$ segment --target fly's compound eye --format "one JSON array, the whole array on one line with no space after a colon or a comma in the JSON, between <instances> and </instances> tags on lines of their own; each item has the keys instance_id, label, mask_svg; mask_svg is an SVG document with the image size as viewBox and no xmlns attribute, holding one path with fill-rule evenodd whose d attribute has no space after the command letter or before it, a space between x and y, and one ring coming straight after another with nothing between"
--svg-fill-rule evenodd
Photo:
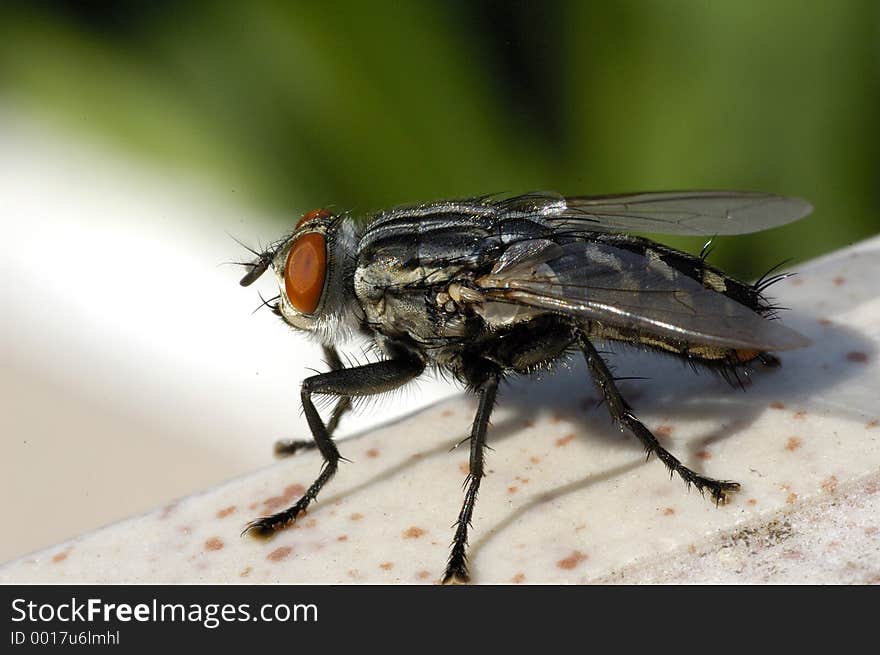
<instances>
[{"instance_id":1,"label":"fly's compound eye","mask_svg":"<svg viewBox=\"0 0 880 655\"><path fill-rule=\"evenodd\" d=\"M284 276L286 294L292 306L298 311L304 314L312 314L317 308L320 301L326 277L327 262L326 241L323 234L316 232L310 232L297 238L288 254Z\"/></svg>"}]
</instances>

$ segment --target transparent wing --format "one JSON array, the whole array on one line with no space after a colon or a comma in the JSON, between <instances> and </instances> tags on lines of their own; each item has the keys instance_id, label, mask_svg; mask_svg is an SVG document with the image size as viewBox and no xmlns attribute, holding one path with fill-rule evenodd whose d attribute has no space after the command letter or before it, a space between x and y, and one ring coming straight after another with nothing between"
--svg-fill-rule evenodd
<instances>
[{"instance_id":1,"label":"transparent wing","mask_svg":"<svg viewBox=\"0 0 880 655\"><path fill-rule=\"evenodd\" d=\"M732 348L775 351L800 347L809 343L805 337L775 321L767 320L743 305L678 272L660 260L611 246L580 240L563 244L541 239L520 241L508 248L499 259L491 273L477 280L487 300L546 309L601 322L605 325L688 342Z\"/></svg>"},{"instance_id":2,"label":"transparent wing","mask_svg":"<svg viewBox=\"0 0 880 655\"><path fill-rule=\"evenodd\" d=\"M627 231L690 235L726 235L750 233L786 224L808 215L813 207L803 199L758 192L728 191L671 191L585 197L566 197L553 193L533 193L498 201L497 206L503 215L540 215L555 227L566 230L587 230L608 232Z\"/></svg>"}]
</instances>

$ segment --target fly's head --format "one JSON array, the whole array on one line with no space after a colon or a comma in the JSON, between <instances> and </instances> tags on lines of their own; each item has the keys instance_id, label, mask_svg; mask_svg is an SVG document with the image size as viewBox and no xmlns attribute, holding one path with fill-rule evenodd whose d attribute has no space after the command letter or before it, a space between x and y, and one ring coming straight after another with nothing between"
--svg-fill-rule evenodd
<instances>
[{"instance_id":1,"label":"fly's head","mask_svg":"<svg viewBox=\"0 0 880 655\"><path fill-rule=\"evenodd\" d=\"M271 305L273 311L294 328L308 332L322 343L329 345L349 336L355 325L355 301L352 285L357 237L353 221L348 217L335 215L326 209L316 209L303 215L290 235L262 253L257 253L257 259L247 265L251 269L240 281L242 286L250 285L271 267L279 284L279 292L276 304Z\"/></svg>"}]
</instances>

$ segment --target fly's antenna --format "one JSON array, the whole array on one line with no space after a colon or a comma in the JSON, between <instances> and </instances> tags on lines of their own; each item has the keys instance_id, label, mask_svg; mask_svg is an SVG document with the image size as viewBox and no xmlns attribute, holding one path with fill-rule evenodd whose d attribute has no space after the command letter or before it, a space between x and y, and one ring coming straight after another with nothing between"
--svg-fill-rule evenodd
<instances>
[{"instance_id":1,"label":"fly's antenna","mask_svg":"<svg viewBox=\"0 0 880 655\"><path fill-rule=\"evenodd\" d=\"M256 259L250 262L234 262L235 264L251 268L240 280L240 285L244 287L250 286L254 282L266 271L271 264L274 253L270 250L257 251L244 243L233 235L228 235L239 245L254 255Z\"/></svg>"}]
</instances>

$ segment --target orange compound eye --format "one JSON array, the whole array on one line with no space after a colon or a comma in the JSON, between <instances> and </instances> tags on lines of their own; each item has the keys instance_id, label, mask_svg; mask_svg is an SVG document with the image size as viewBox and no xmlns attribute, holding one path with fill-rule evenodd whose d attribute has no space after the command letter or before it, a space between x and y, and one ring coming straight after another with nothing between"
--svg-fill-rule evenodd
<instances>
[{"instance_id":1,"label":"orange compound eye","mask_svg":"<svg viewBox=\"0 0 880 655\"><path fill-rule=\"evenodd\" d=\"M329 210L322 208L318 208L310 211L304 214L296 224L297 229L309 221L320 218L328 218L332 216L332 214Z\"/></svg>"},{"instance_id":2,"label":"orange compound eye","mask_svg":"<svg viewBox=\"0 0 880 655\"><path fill-rule=\"evenodd\" d=\"M309 314L315 311L320 301L325 280L327 259L325 238L322 234L313 232L300 236L293 245L288 255L284 277L286 294L290 302L296 310L305 314Z\"/></svg>"}]
</instances>

